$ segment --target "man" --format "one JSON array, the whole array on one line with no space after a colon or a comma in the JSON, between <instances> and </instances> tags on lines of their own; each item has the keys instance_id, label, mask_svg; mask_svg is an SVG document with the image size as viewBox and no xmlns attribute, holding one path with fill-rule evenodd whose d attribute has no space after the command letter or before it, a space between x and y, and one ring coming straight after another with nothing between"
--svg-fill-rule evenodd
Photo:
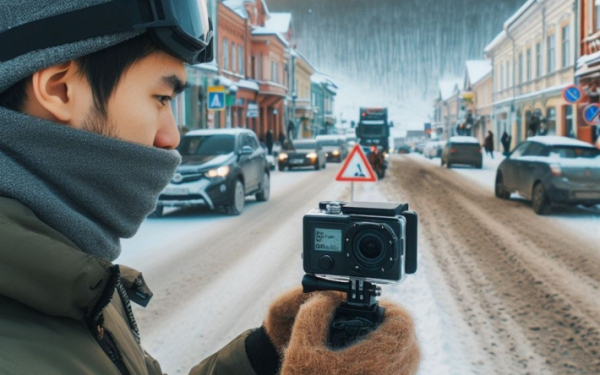
<instances>
[{"instance_id":1,"label":"man","mask_svg":"<svg viewBox=\"0 0 600 375\"><path fill-rule=\"evenodd\" d=\"M157 197L171 178L181 158L175 150L180 140L169 102L186 86L185 62L195 64L212 60L211 29L204 2L196 0L23 0L18 2L0 0L0 374L100 374L104 375L163 374L159 365L143 348L129 302L147 306L152 294L140 272L111 263L120 255L120 238L133 237L146 216L155 208ZM288 375L321 373L336 374L414 374L418 366L419 351L410 317L399 307L388 303L384 323L366 339L345 351L335 352L324 347L328 321L343 297L335 293L304 294L298 289L282 295L271 307L262 328L248 331L191 370L190 374L283 374ZM364 352L383 362L380 368L351 350Z\"/></svg>"}]
</instances>

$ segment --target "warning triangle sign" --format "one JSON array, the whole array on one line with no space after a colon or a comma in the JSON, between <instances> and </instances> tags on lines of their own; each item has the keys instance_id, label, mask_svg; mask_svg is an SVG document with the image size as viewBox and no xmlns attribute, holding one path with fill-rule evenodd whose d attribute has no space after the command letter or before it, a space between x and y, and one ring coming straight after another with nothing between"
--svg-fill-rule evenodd
<instances>
[{"instance_id":1,"label":"warning triangle sign","mask_svg":"<svg viewBox=\"0 0 600 375\"><path fill-rule=\"evenodd\" d=\"M336 181L361 182L377 182L377 177L360 145L356 144L350 153L336 178Z\"/></svg>"}]
</instances>

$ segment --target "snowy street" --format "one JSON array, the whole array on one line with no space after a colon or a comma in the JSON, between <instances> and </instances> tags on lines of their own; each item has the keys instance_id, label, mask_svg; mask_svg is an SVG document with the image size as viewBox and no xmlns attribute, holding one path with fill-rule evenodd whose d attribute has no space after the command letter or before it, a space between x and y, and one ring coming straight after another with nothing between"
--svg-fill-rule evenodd
<instances>
[{"instance_id":1,"label":"snowy street","mask_svg":"<svg viewBox=\"0 0 600 375\"><path fill-rule=\"evenodd\" d=\"M400 285L384 288L383 297L396 301L409 309L415 320L423 354L420 374L600 374L600 252L597 245L599 209L560 209L550 217L540 217L533 212L528 204L516 197L507 202L494 198L492 188L495 165L487 160L483 170L440 168L438 159L428 160L419 155L391 155L387 177L376 184L357 184L355 199L361 201L403 201L419 213L419 270ZM303 273L300 255L302 250L302 216L322 200L349 199L349 184L334 182L340 164L329 164L325 171L273 172L271 200L263 204L248 198L245 210L239 217L193 209L167 212L163 218L146 220L136 237L123 242L123 252L117 262L141 270L155 295L147 309L134 308L145 348L162 363L163 371L170 374L186 374L191 367L247 329L259 326L270 302L285 289L300 284Z\"/></svg>"}]
</instances>

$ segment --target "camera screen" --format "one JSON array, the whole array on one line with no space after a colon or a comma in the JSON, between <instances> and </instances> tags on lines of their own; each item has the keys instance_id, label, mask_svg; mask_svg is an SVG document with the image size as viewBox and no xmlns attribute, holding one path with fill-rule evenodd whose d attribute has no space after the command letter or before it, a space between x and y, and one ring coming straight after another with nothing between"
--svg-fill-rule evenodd
<instances>
[{"instance_id":1,"label":"camera screen","mask_svg":"<svg viewBox=\"0 0 600 375\"><path fill-rule=\"evenodd\" d=\"M318 251L337 252L342 252L342 231L337 229L315 228L315 236L314 249Z\"/></svg>"}]
</instances>

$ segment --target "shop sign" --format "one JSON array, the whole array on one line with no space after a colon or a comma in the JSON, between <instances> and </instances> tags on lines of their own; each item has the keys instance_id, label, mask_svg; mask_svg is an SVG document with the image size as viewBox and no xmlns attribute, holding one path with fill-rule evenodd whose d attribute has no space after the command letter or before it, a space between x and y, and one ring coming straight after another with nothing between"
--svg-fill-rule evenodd
<instances>
[{"instance_id":1,"label":"shop sign","mask_svg":"<svg viewBox=\"0 0 600 375\"><path fill-rule=\"evenodd\" d=\"M259 111L258 104L254 103L248 103L247 108L247 118L258 118L259 116Z\"/></svg>"}]
</instances>

